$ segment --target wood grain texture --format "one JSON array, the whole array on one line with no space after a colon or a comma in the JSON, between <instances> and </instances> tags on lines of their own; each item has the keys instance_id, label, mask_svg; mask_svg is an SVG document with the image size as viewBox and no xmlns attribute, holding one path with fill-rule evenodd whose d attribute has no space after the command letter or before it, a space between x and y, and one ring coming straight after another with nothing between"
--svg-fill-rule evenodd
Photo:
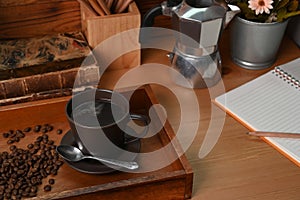
<instances>
[{"instance_id":1,"label":"wood grain texture","mask_svg":"<svg viewBox=\"0 0 300 200\"><path fill-rule=\"evenodd\" d=\"M89 11L83 9L82 11L84 16L82 20L83 20L82 23L85 24L86 30L83 30L91 47L94 48L100 43L106 39L117 34L127 30L140 27L140 15L137 7L134 2L129 6L129 11L126 13L118 14L114 14L109 16L101 17L87 17L85 13ZM138 42L138 38L137 36L136 41L134 42Z\"/></svg>"},{"instance_id":2,"label":"wood grain texture","mask_svg":"<svg viewBox=\"0 0 300 200\"><path fill-rule=\"evenodd\" d=\"M7 38L18 38L31 37L49 34L82 30L81 25L80 7L77 0L4 0L0 2L0 39ZM161 3L161 0L150 1L150 0L145 1L137 0L136 3L140 12L140 19L142 19L145 12L152 8L152 7ZM171 21L169 17L163 16L159 16L155 21L155 26L162 27L171 27Z\"/></svg>"},{"instance_id":3,"label":"wood grain texture","mask_svg":"<svg viewBox=\"0 0 300 200\"><path fill-rule=\"evenodd\" d=\"M111 13L105 2L102 0L97 0L98 3L102 9L105 13L105 14L110 15Z\"/></svg>"},{"instance_id":4,"label":"wood grain texture","mask_svg":"<svg viewBox=\"0 0 300 200\"><path fill-rule=\"evenodd\" d=\"M103 10L97 2L96 0L88 0L88 1L91 6L96 12L99 16L104 16L105 14L104 10Z\"/></svg>"},{"instance_id":5,"label":"wood grain texture","mask_svg":"<svg viewBox=\"0 0 300 200\"><path fill-rule=\"evenodd\" d=\"M79 4L76 0L62 1L53 1L48 2L23 5L19 5L7 7L0 6L0 39L9 38L21 38L38 36L43 35L59 33L77 31L81 31L80 17L80 13Z\"/></svg>"},{"instance_id":6,"label":"wood grain texture","mask_svg":"<svg viewBox=\"0 0 300 200\"><path fill-rule=\"evenodd\" d=\"M93 49L93 52L97 60L101 66L109 66L108 70L114 70L118 69L135 67L140 65L140 54L139 33L138 29L140 26L140 14L138 8L134 2L129 5L128 12L124 13L107 15L105 16L95 16L86 9L85 7L81 6L82 16L82 25L83 31L91 48ZM105 61L118 52L121 53L111 60L111 63L104 63ZM131 32L120 37L119 34L126 31L132 30L136 30ZM130 48L134 49L129 52L125 53L120 51L124 49L128 49ZM104 42L111 37L119 37L110 42Z\"/></svg>"},{"instance_id":7,"label":"wood grain texture","mask_svg":"<svg viewBox=\"0 0 300 200\"><path fill-rule=\"evenodd\" d=\"M214 148L205 158L201 159L198 156L201 145L209 127L216 133L220 131L217 127L211 126L212 108L211 96L208 89L194 89L195 93L199 100L200 111L201 117L199 121L200 125L193 143L187 151L186 155L194 171L193 191L192 200L199 200L203 199L216 200L224 199L227 200L250 200L257 199L272 200L276 197L279 200L298 200L300 195L300 170L296 165L266 143L259 139L253 139L245 134L248 130L237 121L227 115L225 121L220 138ZM285 37L279 51L277 59L273 66L267 69L261 70L248 70L240 67L233 63L230 57L230 51L229 40L231 25L223 33L220 42L220 51L222 58L223 74L222 79L225 86L225 90L228 91L239 86L280 65L299 57L300 50L293 41ZM175 132L181 124L187 127L194 126L198 121L188 117L182 120L180 106L173 94L167 89L161 86L155 85L152 86L155 95L168 114L168 119ZM142 52L142 63L157 63L170 66L170 62L166 56L168 52L155 49L144 49ZM128 69L112 71L105 74L101 86L108 88L112 88L120 78L127 73ZM222 119L222 115L213 117L217 121ZM221 91L214 91L215 95L223 93Z\"/></svg>"},{"instance_id":8,"label":"wood grain texture","mask_svg":"<svg viewBox=\"0 0 300 200\"><path fill-rule=\"evenodd\" d=\"M67 1L65 0L1 0L0 3L0 7L4 7L19 6L25 5L38 4L49 3L58 2Z\"/></svg>"}]
</instances>

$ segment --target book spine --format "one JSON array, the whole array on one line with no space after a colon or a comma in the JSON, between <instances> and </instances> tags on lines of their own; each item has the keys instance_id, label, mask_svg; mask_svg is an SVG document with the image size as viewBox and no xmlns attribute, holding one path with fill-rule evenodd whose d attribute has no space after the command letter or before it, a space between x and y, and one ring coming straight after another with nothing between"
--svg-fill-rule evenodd
<instances>
[{"instance_id":1,"label":"book spine","mask_svg":"<svg viewBox=\"0 0 300 200\"><path fill-rule=\"evenodd\" d=\"M26 77L22 78L16 78L3 81L0 81L0 106L13 104L44 99L71 95L74 89L82 87L97 86L100 78L99 66L94 65L71 69L59 71L36 75ZM76 87L73 86L76 79Z\"/></svg>"}]
</instances>

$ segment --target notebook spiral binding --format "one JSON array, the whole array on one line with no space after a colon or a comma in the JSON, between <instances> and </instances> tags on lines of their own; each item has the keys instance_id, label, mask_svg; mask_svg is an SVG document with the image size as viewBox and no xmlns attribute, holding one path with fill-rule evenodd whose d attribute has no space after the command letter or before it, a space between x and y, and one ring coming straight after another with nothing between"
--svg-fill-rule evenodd
<instances>
[{"instance_id":1,"label":"notebook spiral binding","mask_svg":"<svg viewBox=\"0 0 300 200\"><path fill-rule=\"evenodd\" d=\"M300 87L300 81L297 79L293 77L293 76L286 72L282 69L279 67L275 67L275 68L272 73L279 77L280 78L284 81L285 81L289 84L297 89L299 89Z\"/></svg>"}]
</instances>

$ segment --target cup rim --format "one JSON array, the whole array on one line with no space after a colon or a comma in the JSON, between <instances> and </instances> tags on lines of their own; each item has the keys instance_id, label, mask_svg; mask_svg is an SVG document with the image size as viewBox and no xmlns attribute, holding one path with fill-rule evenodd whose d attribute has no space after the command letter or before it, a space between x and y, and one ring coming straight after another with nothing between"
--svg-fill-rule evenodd
<instances>
[{"instance_id":1,"label":"cup rim","mask_svg":"<svg viewBox=\"0 0 300 200\"><path fill-rule=\"evenodd\" d=\"M92 92L93 92L95 95L97 91L109 92L107 93L113 94L113 93L118 95L118 97L120 97L126 102L128 102L126 98L121 94L120 93L113 90L97 88L91 88L73 95L71 97L68 101L65 107L65 112L68 119L68 120L72 121L77 127L77 125L83 128L95 129L104 128L110 127L118 124L120 121L124 120L127 116L126 111L125 113L121 118L117 120L112 123L102 126L89 126L81 124L77 122L71 117L71 113L68 112L68 107L71 105L73 108L73 99L79 96L81 96L85 94L85 93ZM111 102L111 99L107 99L103 101ZM93 89L94 91L94 92L92 91ZM71 110L73 110L72 107Z\"/></svg>"}]
</instances>

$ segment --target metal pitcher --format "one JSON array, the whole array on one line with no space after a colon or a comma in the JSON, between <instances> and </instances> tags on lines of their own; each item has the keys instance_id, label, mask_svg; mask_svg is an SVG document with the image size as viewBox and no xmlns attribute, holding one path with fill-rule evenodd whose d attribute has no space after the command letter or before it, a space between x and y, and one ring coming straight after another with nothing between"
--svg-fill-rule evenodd
<instances>
[{"instance_id":1,"label":"metal pitcher","mask_svg":"<svg viewBox=\"0 0 300 200\"><path fill-rule=\"evenodd\" d=\"M221 78L222 67L220 54L218 48L218 42L222 32L225 27L240 10L237 6L229 5L223 0L168 0L153 8L146 13L142 22L143 27L153 26L154 18L159 15L165 15L171 17L173 29L188 37L177 36L173 52L168 54L173 68L177 70L188 80L189 84L181 82L182 79L174 77L176 83L185 87L200 88L205 88L215 85Z\"/></svg>"}]
</instances>

